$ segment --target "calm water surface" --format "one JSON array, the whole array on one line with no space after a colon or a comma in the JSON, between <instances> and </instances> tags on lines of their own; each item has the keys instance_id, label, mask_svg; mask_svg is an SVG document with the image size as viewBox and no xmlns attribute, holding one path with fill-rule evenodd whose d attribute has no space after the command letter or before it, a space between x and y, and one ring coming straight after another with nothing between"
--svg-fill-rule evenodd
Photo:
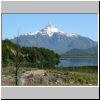
<instances>
[{"instance_id":1,"label":"calm water surface","mask_svg":"<svg viewBox=\"0 0 100 100\"><path fill-rule=\"evenodd\" d=\"M98 58L64 58L66 59L61 59L59 65L58 63L58 67L71 67L78 66L76 67L81 66L97 66L98 64Z\"/></svg>"}]
</instances>

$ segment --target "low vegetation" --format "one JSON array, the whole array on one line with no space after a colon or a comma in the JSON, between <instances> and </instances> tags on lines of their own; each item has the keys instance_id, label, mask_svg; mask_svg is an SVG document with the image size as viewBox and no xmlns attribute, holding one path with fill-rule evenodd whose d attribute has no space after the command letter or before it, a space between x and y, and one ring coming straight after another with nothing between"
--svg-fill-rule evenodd
<instances>
[{"instance_id":1,"label":"low vegetation","mask_svg":"<svg viewBox=\"0 0 100 100\"><path fill-rule=\"evenodd\" d=\"M32 86L97 86L98 84L98 67L94 66L95 67L86 67L82 66L84 67L78 67L70 68L72 67L66 68L62 68L48 69L44 69L44 73L45 72L42 76L39 72L40 75L38 76L39 75L32 76L32 80L34 80L34 78L37 78L36 82L37 81L38 81L37 83L31 82L30 82L26 84L23 85ZM10 77L14 78L14 74L15 70L14 67L11 67L7 68L9 67L5 68L5 66L2 70L2 81L4 77L12 76ZM23 73L24 75L24 73L28 73L29 75L29 77L32 73L33 72L39 70L43 70L41 69L34 68L28 67L30 68L26 67L21 67L20 70L19 75ZM43 78L44 76L44 78L43 82L39 82L39 81L41 77ZM11 85L15 84L13 83L14 84L9 84ZM6 82L7 84L7 79Z\"/></svg>"}]
</instances>

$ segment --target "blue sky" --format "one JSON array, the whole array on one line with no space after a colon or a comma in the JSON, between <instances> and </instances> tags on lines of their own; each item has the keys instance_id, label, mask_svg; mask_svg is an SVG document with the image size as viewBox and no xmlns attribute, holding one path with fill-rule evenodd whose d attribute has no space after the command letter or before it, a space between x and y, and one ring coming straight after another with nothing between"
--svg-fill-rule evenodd
<instances>
[{"instance_id":1,"label":"blue sky","mask_svg":"<svg viewBox=\"0 0 100 100\"><path fill-rule=\"evenodd\" d=\"M25 33L38 31L45 27L49 23L53 24L54 25L58 28L60 29L58 30L64 31L66 33L73 33L80 34L80 35L88 37L95 41L98 41L98 15L96 14L2 14L2 39L9 38L9 39L14 37L18 35L18 33L20 34Z\"/></svg>"}]
</instances>

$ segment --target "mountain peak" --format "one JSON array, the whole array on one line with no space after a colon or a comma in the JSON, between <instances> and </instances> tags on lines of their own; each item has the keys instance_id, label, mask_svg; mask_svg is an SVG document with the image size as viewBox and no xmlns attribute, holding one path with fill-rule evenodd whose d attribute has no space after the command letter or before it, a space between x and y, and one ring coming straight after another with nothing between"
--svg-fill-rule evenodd
<instances>
[{"instance_id":1,"label":"mountain peak","mask_svg":"<svg viewBox=\"0 0 100 100\"><path fill-rule=\"evenodd\" d=\"M56 27L50 23L47 25L47 27L54 28Z\"/></svg>"},{"instance_id":2,"label":"mountain peak","mask_svg":"<svg viewBox=\"0 0 100 100\"><path fill-rule=\"evenodd\" d=\"M44 34L49 34L47 35L52 36L54 32L60 32L58 28L57 28L53 25L52 24L48 24L45 28L41 29L41 31L40 32Z\"/></svg>"}]
</instances>

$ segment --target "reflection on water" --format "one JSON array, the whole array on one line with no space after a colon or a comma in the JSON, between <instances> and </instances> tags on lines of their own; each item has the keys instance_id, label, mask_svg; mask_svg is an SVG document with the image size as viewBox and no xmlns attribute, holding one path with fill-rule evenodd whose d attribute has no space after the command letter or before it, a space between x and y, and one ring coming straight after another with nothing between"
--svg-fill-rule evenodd
<instances>
[{"instance_id":1,"label":"reflection on water","mask_svg":"<svg viewBox=\"0 0 100 100\"><path fill-rule=\"evenodd\" d=\"M98 65L98 58L67 58L60 60L60 63L56 66L61 67L70 67L73 66L71 67L76 66L94 66Z\"/></svg>"}]
</instances>

